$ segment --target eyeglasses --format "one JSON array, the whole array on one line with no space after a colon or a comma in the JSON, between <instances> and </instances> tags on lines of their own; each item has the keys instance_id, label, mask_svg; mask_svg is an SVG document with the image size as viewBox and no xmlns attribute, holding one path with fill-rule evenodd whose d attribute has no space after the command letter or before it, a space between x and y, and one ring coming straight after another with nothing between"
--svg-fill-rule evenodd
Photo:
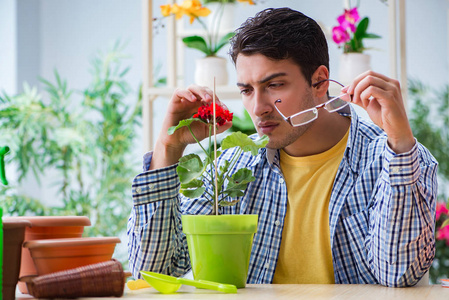
<instances>
[{"instance_id":1,"label":"eyeglasses","mask_svg":"<svg viewBox=\"0 0 449 300\"><path fill-rule=\"evenodd\" d=\"M295 114L288 117L284 116L281 112L277 107L277 103L282 103L281 99L276 100L274 104L277 111L290 125L295 127L307 124L317 119L318 115L318 110L322 108L326 109L330 113L337 111L349 105L350 95L346 93L344 93L336 97L333 97L326 102L318 105L313 108L308 109ZM314 88L327 81L335 83L344 88L344 85L335 80L329 79L325 79L312 84Z\"/></svg>"}]
</instances>

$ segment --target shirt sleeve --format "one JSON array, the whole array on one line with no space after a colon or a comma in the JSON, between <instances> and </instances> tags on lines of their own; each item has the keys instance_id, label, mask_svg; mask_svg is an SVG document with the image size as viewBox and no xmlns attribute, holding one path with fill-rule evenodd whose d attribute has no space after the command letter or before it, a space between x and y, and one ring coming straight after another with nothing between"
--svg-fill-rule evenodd
<instances>
[{"instance_id":1,"label":"shirt sleeve","mask_svg":"<svg viewBox=\"0 0 449 300\"><path fill-rule=\"evenodd\" d=\"M370 247L368 254L372 270L381 284L394 287L411 286L417 283L422 276L428 271L433 261L435 250L435 240L434 235L435 213L437 190L437 162L424 146L416 142L414 147L408 153L396 154L385 142L384 164L373 195L374 199L370 221Z\"/></svg>"},{"instance_id":2,"label":"shirt sleeve","mask_svg":"<svg viewBox=\"0 0 449 300\"><path fill-rule=\"evenodd\" d=\"M135 278L141 278L139 271L143 270L178 276L183 276L190 268L190 263L185 235L182 233L181 216L178 196L180 184L176 172L176 165L156 170L147 170L153 154L151 153L144 156L144 172L136 176L132 183L133 206L128 223L127 233L129 238L128 247L129 266Z\"/></svg>"}]
</instances>

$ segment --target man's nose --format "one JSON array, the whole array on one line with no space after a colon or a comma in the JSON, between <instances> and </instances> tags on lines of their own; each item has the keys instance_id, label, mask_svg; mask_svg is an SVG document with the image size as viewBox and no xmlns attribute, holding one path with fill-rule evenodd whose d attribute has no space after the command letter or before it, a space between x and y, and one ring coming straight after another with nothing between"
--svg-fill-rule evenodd
<instances>
[{"instance_id":1,"label":"man's nose","mask_svg":"<svg viewBox=\"0 0 449 300\"><path fill-rule=\"evenodd\" d=\"M270 101L271 99L269 96L263 93L256 93L254 101L255 102L253 110L254 115L255 115L259 117L263 116L267 114L270 114L273 110L274 101Z\"/></svg>"}]
</instances>

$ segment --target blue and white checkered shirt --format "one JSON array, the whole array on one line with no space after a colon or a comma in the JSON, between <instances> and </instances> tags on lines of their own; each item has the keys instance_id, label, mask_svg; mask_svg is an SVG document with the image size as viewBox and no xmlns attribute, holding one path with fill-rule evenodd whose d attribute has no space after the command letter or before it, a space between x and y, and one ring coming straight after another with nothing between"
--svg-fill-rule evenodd
<instances>
[{"instance_id":1,"label":"blue and white checkered shirt","mask_svg":"<svg viewBox=\"0 0 449 300\"><path fill-rule=\"evenodd\" d=\"M414 285L430 267L433 260L435 248L434 243L435 206L437 191L437 163L427 149L417 142L409 152L396 155L387 144L387 136L379 127L358 117L354 110L340 113L352 116L347 147L337 172L329 204L329 220L335 283L360 283L379 284L398 287ZM209 214L212 207L200 199L188 199L178 193L180 185L176 172L176 164L165 168L141 173L133 181L133 208L128 224L130 268L136 278L140 277L139 270L148 270L178 276L185 274L190 268L189 256L185 236L182 232L181 214ZM259 156L243 155L234 168L246 167L252 170L256 180L249 184L245 195L236 206L223 208L223 213L244 214L255 214L259 216L258 230L254 237L248 273L248 283L266 284L272 282L280 248L284 219L287 207L287 188L279 165L279 150L260 149ZM144 159L144 170L148 170L152 155L148 153ZM222 159L229 159L234 149L225 151Z\"/></svg>"}]
</instances>

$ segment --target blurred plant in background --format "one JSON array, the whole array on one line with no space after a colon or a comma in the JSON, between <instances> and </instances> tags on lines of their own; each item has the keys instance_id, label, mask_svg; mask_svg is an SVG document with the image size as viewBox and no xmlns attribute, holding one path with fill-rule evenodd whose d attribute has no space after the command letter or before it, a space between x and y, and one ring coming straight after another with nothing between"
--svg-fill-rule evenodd
<instances>
[{"instance_id":1,"label":"blurred plant in background","mask_svg":"<svg viewBox=\"0 0 449 300\"><path fill-rule=\"evenodd\" d=\"M23 183L26 176L30 174L42 184L50 184L58 187L58 205L49 206L37 199L19 194L15 186L4 187L0 186L1 205L5 215L80 215L89 217L93 225L85 230L87 236L117 236L125 230L131 204L130 184L140 165L135 159L132 150L137 137L135 132L136 126L140 124L141 113L140 96L131 104L124 100L131 94L131 89L124 78L130 68L123 68L121 64L124 57L121 44L117 43L109 53L97 55L91 63L93 77L89 86L82 91L72 91L55 70L55 83L41 78L46 94L39 94L36 88L31 88L25 84L23 93L14 96L4 95L0 97L0 125L2 129L0 144L10 145L11 151L9 158L17 166L18 184ZM51 182L41 182L40 178L50 178Z\"/></svg>"},{"instance_id":2,"label":"blurred plant in background","mask_svg":"<svg viewBox=\"0 0 449 300\"><path fill-rule=\"evenodd\" d=\"M439 184L438 188L439 192L436 217L436 250L435 259L430 271L430 278L433 283L438 283L439 278L449 278L449 226L442 226L444 221L449 218L448 210L449 176L449 89L448 85L441 89L432 89L421 82L416 80L409 80L409 84L408 88L411 107L410 122L413 132L416 138L431 151L439 163L438 172Z\"/></svg>"}]
</instances>

